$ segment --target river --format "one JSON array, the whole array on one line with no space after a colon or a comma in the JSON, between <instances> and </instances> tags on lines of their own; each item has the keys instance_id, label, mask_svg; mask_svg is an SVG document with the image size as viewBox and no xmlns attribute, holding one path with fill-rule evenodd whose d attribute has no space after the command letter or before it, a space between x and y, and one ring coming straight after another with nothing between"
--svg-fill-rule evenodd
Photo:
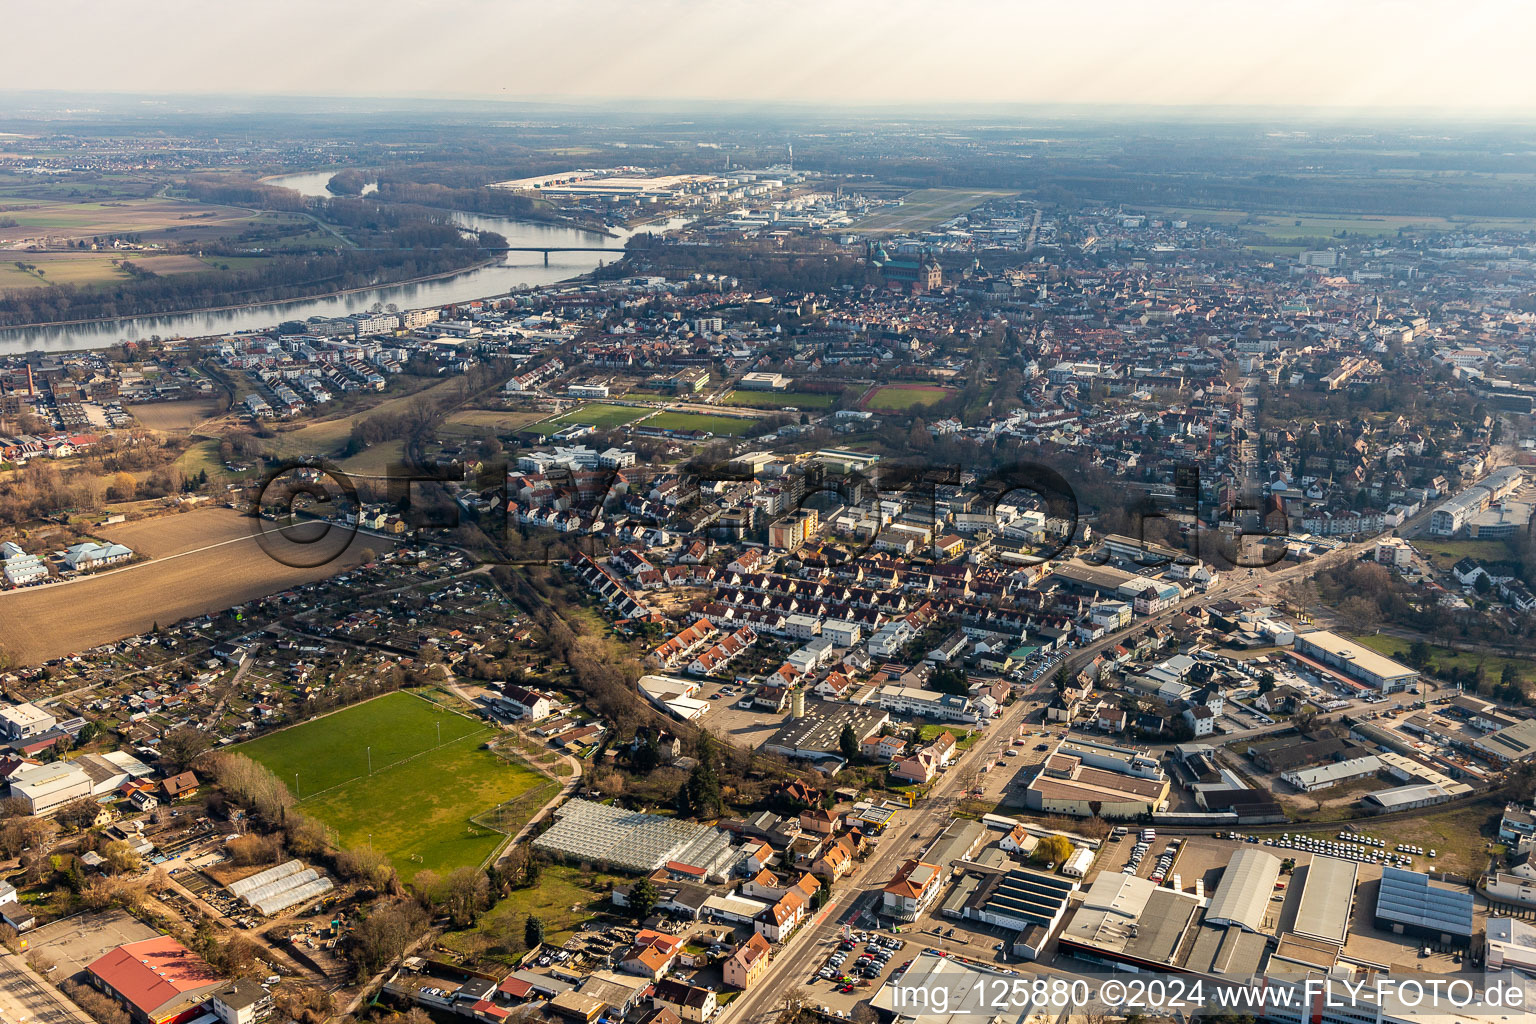
<instances>
[{"instance_id":1,"label":"river","mask_svg":"<svg viewBox=\"0 0 1536 1024\"><path fill-rule=\"evenodd\" d=\"M394 304L402 308L431 307L503 295L521 286L551 284L587 273L617 256L591 252L550 253L547 267L542 253L510 252L498 264L420 283L388 285L345 294L262 304L226 310L139 316L69 326L0 328L0 355L37 351L65 351L108 347L125 340L207 336L272 327L286 320L302 320L315 315L331 317L366 311L378 304ZM467 229L492 231L505 237L508 246L604 246L619 249L634 231L615 229L615 237L567 227L476 214L456 213L454 218ZM334 172L321 171L267 178L265 183L292 188L308 196L326 196L325 185ZM682 226L689 218L676 218L636 230L663 231Z\"/></svg>"}]
</instances>

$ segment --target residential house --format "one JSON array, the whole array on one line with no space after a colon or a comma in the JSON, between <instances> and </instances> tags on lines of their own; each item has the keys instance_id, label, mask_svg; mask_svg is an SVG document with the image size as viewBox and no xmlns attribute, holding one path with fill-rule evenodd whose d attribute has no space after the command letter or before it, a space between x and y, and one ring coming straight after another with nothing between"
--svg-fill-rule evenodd
<instances>
[{"instance_id":1,"label":"residential house","mask_svg":"<svg viewBox=\"0 0 1536 1024\"><path fill-rule=\"evenodd\" d=\"M762 934L754 933L731 954L721 966L724 983L738 989L749 990L767 971L770 960L770 943Z\"/></svg>"},{"instance_id":2,"label":"residential house","mask_svg":"<svg viewBox=\"0 0 1536 1024\"><path fill-rule=\"evenodd\" d=\"M913 921L925 911L937 897L943 886L944 873L939 866L912 859L904 863L890 882L884 887L881 914L902 921Z\"/></svg>"}]
</instances>

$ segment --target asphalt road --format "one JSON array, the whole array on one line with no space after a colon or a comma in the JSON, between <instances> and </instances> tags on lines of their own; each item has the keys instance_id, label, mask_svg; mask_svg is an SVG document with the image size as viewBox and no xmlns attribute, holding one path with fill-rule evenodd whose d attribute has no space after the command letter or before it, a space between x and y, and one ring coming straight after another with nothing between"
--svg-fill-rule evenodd
<instances>
[{"instance_id":1,"label":"asphalt road","mask_svg":"<svg viewBox=\"0 0 1536 1024\"><path fill-rule=\"evenodd\" d=\"M916 857L948 821L962 793L964 781L976 774L981 764L994 759L1007 746L1035 702L1016 701L954 765L942 775L917 809L896 811L874 850L854 874L835 884L833 898L808 925L802 926L771 963L767 974L755 987L727 1006L723 1020L746 1022L771 1019L780 1009L787 994L801 988L835 941L844 921L858 928L861 911L871 911L862 925L874 925L872 906L880 902L882 889L905 860Z\"/></svg>"},{"instance_id":2,"label":"asphalt road","mask_svg":"<svg viewBox=\"0 0 1536 1024\"><path fill-rule=\"evenodd\" d=\"M9 953L0 952L0 1022L7 1024L91 1024L91 1020L35 975L20 958Z\"/></svg>"}]
</instances>

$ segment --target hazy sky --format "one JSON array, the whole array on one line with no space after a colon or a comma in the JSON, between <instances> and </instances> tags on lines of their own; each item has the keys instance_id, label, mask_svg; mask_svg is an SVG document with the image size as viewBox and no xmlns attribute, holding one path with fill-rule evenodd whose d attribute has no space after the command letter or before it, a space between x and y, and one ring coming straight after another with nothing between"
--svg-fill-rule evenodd
<instances>
[{"instance_id":1,"label":"hazy sky","mask_svg":"<svg viewBox=\"0 0 1536 1024\"><path fill-rule=\"evenodd\" d=\"M11 0L5 6L6 53L0 64L0 88L147 93L269 93L323 96L440 97L564 100L730 100L848 104L935 102L1216 104L1343 107L1437 107L1536 114L1536 75L1530 71L1536 28L1536 4L1479 0L1140 0L878 0L365 0L137 0Z\"/></svg>"}]
</instances>

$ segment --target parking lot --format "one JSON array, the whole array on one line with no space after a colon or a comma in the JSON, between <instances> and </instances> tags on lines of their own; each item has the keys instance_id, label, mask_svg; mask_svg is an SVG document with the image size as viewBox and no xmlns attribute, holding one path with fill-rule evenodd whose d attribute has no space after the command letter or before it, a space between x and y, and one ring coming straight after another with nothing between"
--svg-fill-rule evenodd
<instances>
[{"instance_id":1,"label":"parking lot","mask_svg":"<svg viewBox=\"0 0 1536 1024\"><path fill-rule=\"evenodd\" d=\"M56 969L48 973L48 979L56 984L83 972L88 964L121 945L156 937L159 933L122 910L113 909L105 911L82 913L41 926L27 934L29 955L37 962L55 965Z\"/></svg>"},{"instance_id":2,"label":"parking lot","mask_svg":"<svg viewBox=\"0 0 1536 1024\"><path fill-rule=\"evenodd\" d=\"M815 974L806 982L821 1003L837 1009L850 1009L853 1004L869 996L872 991L890 977L898 977L918 949L907 938L888 932L856 931L834 943L829 943L826 956L822 958Z\"/></svg>"},{"instance_id":3,"label":"parking lot","mask_svg":"<svg viewBox=\"0 0 1536 1024\"><path fill-rule=\"evenodd\" d=\"M982 763L986 770L978 772L976 784L981 791L980 798L1023 807L1023 790L1060 737L1059 732L1053 733L1038 725L1023 724L1014 736L1005 738L1001 742L988 738L993 745L988 750L989 757Z\"/></svg>"},{"instance_id":4,"label":"parking lot","mask_svg":"<svg viewBox=\"0 0 1536 1024\"><path fill-rule=\"evenodd\" d=\"M697 698L709 702L710 708L704 720L711 732L730 738L730 742L756 749L784 725L786 715L769 711L744 709L738 705L746 696L741 687L715 682L706 682L700 687Z\"/></svg>"}]
</instances>

